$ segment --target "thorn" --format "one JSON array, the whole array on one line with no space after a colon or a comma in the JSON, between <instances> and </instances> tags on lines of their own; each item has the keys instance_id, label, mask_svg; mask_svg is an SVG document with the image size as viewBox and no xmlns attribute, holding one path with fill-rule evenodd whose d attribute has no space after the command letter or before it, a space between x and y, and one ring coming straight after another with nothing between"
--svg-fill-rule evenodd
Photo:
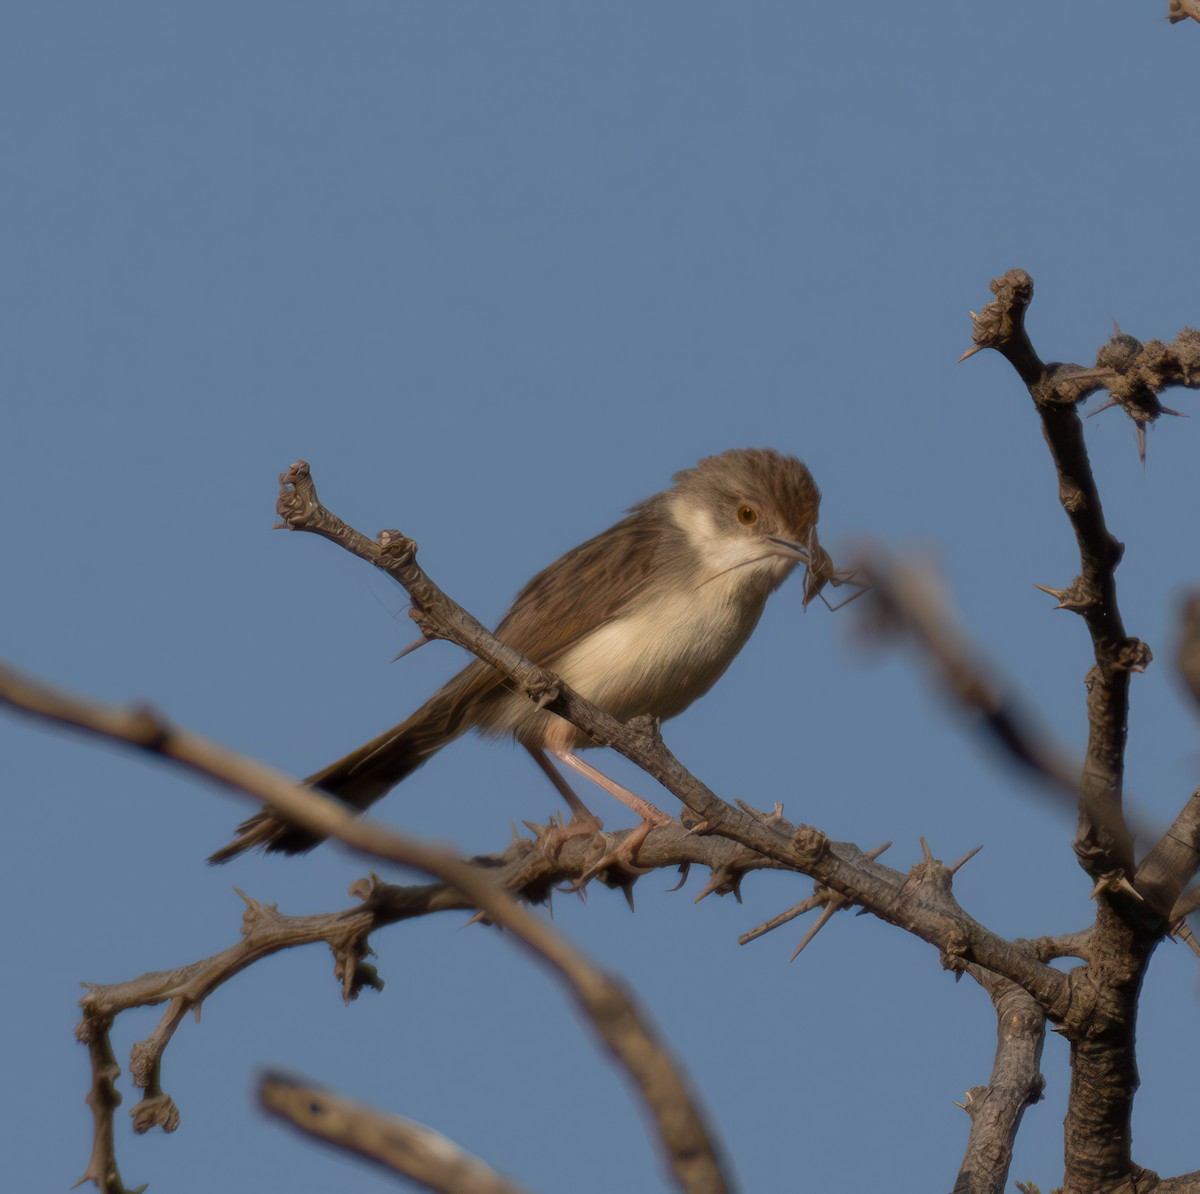
<instances>
[{"instance_id":1,"label":"thorn","mask_svg":"<svg viewBox=\"0 0 1200 1194\"><path fill-rule=\"evenodd\" d=\"M707 819L685 827L685 831L687 835L702 835L708 831L711 827L710 823Z\"/></svg>"},{"instance_id":2,"label":"thorn","mask_svg":"<svg viewBox=\"0 0 1200 1194\"><path fill-rule=\"evenodd\" d=\"M477 911L462 927L464 929L485 920L485 914L481 911Z\"/></svg>"},{"instance_id":3,"label":"thorn","mask_svg":"<svg viewBox=\"0 0 1200 1194\"><path fill-rule=\"evenodd\" d=\"M1123 334L1118 323L1117 319L1114 317L1112 321L1113 322L1114 336L1119 336Z\"/></svg>"},{"instance_id":4,"label":"thorn","mask_svg":"<svg viewBox=\"0 0 1200 1194\"><path fill-rule=\"evenodd\" d=\"M1114 398L1088 413L1085 417L1091 418L1114 406L1118 405L1118 400Z\"/></svg>"},{"instance_id":5,"label":"thorn","mask_svg":"<svg viewBox=\"0 0 1200 1194\"><path fill-rule=\"evenodd\" d=\"M933 862L934 860L932 852L924 836L920 836L920 843L923 854L923 860L927 863Z\"/></svg>"},{"instance_id":6,"label":"thorn","mask_svg":"<svg viewBox=\"0 0 1200 1194\"><path fill-rule=\"evenodd\" d=\"M635 912L634 894L632 882L620 885L629 909L631 913Z\"/></svg>"},{"instance_id":7,"label":"thorn","mask_svg":"<svg viewBox=\"0 0 1200 1194\"><path fill-rule=\"evenodd\" d=\"M875 860L890 848L893 843L889 840L874 848L866 852L866 857L871 860Z\"/></svg>"},{"instance_id":8,"label":"thorn","mask_svg":"<svg viewBox=\"0 0 1200 1194\"><path fill-rule=\"evenodd\" d=\"M968 313L973 323L978 322L978 314L970 309Z\"/></svg>"},{"instance_id":9,"label":"thorn","mask_svg":"<svg viewBox=\"0 0 1200 1194\"><path fill-rule=\"evenodd\" d=\"M956 363L962 363L981 350L985 346L981 344L976 344L964 352L958 359Z\"/></svg>"},{"instance_id":10,"label":"thorn","mask_svg":"<svg viewBox=\"0 0 1200 1194\"><path fill-rule=\"evenodd\" d=\"M672 893L680 890L685 884L689 876L691 863L685 862L680 864L678 868L680 875L679 880L674 887L668 888L668 893Z\"/></svg>"},{"instance_id":11,"label":"thorn","mask_svg":"<svg viewBox=\"0 0 1200 1194\"><path fill-rule=\"evenodd\" d=\"M1059 589L1033 582L1033 587L1053 597L1060 603L1060 607L1069 590Z\"/></svg>"},{"instance_id":12,"label":"thorn","mask_svg":"<svg viewBox=\"0 0 1200 1194\"><path fill-rule=\"evenodd\" d=\"M757 820L763 820L768 814L759 810L745 801L737 798L735 802L741 810Z\"/></svg>"},{"instance_id":13,"label":"thorn","mask_svg":"<svg viewBox=\"0 0 1200 1194\"><path fill-rule=\"evenodd\" d=\"M839 909L842 904L830 902L822 911L791 956L788 962L793 962Z\"/></svg>"},{"instance_id":14,"label":"thorn","mask_svg":"<svg viewBox=\"0 0 1200 1194\"><path fill-rule=\"evenodd\" d=\"M828 889L821 888L818 883L819 891L782 913L776 915L738 938L739 944L746 944L772 930L814 909L826 904L828 897Z\"/></svg>"},{"instance_id":15,"label":"thorn","mask_svg":"<svg viewBox=\"0 0 1200 1194\"><path fill-rule=\"evenodd\" d=\"M1119 892L1135 899L1140 902L1144 902L1144 898L1133 886L1123 872L1118 870L1100 876L1095 882L1089 898L1094 900L1102 891Z\"/></svg>"},{"instance_id":16,"label":"thorn","mask_svg":"<svg viewBox=\"0 0 1200 1194\"><path fill-rule=\"evenodd\" d=\"M1181 412L1174 409L1161 406L1160 413L1176 417L1190 418L1190 415L1184 412Z\"/></svg>"},{"instance_id":17,"label":"thorn","mask_svg":"<svg viewBox=\"0 0 1200 1194\"><path fill-rule=\"evenodd\" d=\"M980 844L961 858L949 868L951 874L955 874L963 866L980 852L983 848L983 844Z\"/></svg>"},{"instance_id":18,"label":"thorn","mask_svg":"<svg viewBox=\"0 0 1200 1194\"><path fill-rule=\"evenodd\" d=\"M389 661L395 663L420 647L432 641L429 637L423 635L404 648Z\"/></svg>"}]
</instances>

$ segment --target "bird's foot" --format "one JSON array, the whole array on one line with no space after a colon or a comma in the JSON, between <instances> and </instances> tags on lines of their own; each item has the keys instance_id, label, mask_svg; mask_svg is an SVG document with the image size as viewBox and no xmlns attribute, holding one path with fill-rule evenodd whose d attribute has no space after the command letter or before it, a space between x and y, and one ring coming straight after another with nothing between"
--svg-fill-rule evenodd
<instances>
[{"instance_id":1,"label":"bird's foot","mask_svg":"<svg viewBox=\"0 0 1200 1194\"><path fill-rule=\"evenodd\" d=\"M655 822L645 820L631 830L621 832L619 842L616 834L602 834L606 847L603 856L566 889L582 893L588 883L598 877L608 886L622 889L632 910L633 905L632 888L637 879L656 868L638 866L637 859L638 853L647 836L658 826Z\"/></svg>"}]
</instances>

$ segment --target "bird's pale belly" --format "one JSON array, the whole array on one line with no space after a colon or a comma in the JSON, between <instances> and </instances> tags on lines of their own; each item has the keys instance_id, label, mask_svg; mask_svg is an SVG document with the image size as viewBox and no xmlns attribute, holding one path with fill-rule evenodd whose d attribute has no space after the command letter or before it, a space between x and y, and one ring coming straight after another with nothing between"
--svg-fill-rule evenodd
<instances>
[{"instance_id":1,"label":"bird's pale belly","mask_svg":"<svg viewBox=\"0 0 1200 1194\"><path fill-rule=\"evenodd\" d=\"M766 597L738 592L717 582L682 597L660 601L630 617L615 619L596 630L548 665L570 686L623 722L643 713L665 720L676 715L709 690L734 659L759 620ZM510 734L530 747L579 749L593 744L588 737L560 717L537 709L523 694L511 693L499 699L479 720L478 728L487 735Z\"/></svg>"}]
</instances>

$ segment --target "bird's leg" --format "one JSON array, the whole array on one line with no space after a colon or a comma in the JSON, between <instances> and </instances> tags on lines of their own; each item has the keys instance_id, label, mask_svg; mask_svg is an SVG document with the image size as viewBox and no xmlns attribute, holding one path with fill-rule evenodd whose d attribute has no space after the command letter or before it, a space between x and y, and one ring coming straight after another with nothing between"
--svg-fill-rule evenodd
<instances>
[{"instance_id":1,"label":"bird's leg","mask_svg":"<svg viewBox=\"0 0 1200 1194\"><path fill-rule=\"evenodd\" d=\"M634 809L643 817L642 824L629 833L617 848L608 847L602 857L572 884L570 889L581 893L592 878L605 871L609 872L610 885L622 886L632 909L632 884L645 871L636 864L637 851L649 832L658 824L669 823L670 819L659 810L613 782L569 752L550 748L557 758L578 770ZM584 804L550 762L544 750L526 746L528 751L573 811L573 824L590 822L599 832L603 824Z\"/></svg>"},{"instance_id":2,"label":"bird's leg","mask_svg":"<svg viewBox=\"0 0 1200 1194\"><path fill-rule=\"evenodd\" d=\"M544 751L537 748L526 746L528 752L553 785L571 810L574 818L581 821L592 821L598 828L601 824L600 819L593 814L575 793L565 779L549 761Z\"/></svg>"},{"instance_id":3,"label":"bird's leg","mask_svg":"<svg viewBox=\"0 0 1200 1194\"><path fill-rule=\"evenodd\" d=\"M659 809L609 778L579 758L568 749L551 746L547 748L562 762L598 785L635 812L644 820L654 825L665 825L672 823L672 818ZM543 765L550 771L548 761L543 760ZM559 776L559 782L566 786Z\"/></svg>"}]
</instances>

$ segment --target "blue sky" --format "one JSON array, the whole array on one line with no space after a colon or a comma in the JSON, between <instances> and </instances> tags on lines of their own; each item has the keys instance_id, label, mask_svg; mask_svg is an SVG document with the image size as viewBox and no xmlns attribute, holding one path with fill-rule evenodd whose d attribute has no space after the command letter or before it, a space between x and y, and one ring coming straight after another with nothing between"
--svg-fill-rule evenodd
<instances>
[{"instance_id":1,"label":"blue sky","mask_svg":"<svg viewBox=\"0 0 1200 1194\"><path fill-rule=\"evenodd\" d=\"M735 446L773 446L804 458L823 489L822 540L837 553L872 538L936 564L979 641L1076 749L1084 739L1085 630L1031 586L1069 582L1077 561L1033 408L1009 368L991 353L956 367L991 276L1020 265L1037 280L1029 327L1044 358L1089 361L1113 323L1144 339L1196 323L1197 167L1184 114L1196 111L1196 26L1166 24L1163 4L850 5L277 3L10 5L0 35L2 485L6 509L5 654L46 678L111 701L150 700L177 721L302 776L403 717L462 663L441 643L389 666L411 633L400 595L362 564L318 541L271 531L276 474L303 456L328 504L368 533L393 525L416 537L430 574L481 618L495 621L525 578L704 455ZM299 1142L249 1108L257 1067L279 1065L440 1130L538 1190L660 1189L661 1169L625 1088L556 990L498 934L446 917L390 929L375 939L386 989L343 1008L328 957L313 949L270 959L217 993L170 1047L163 1078L184 1116L178 1133L134 1139L119 1112L122 1172L153 1190L395 1188L382 1176ZM809 883L772 875L696 906L662 874L639 884L636 915L610 891L555 901L556 925L636 988L700 1087L745 1189L931 1190L951 1186L969 1124L952 1102L988 1076L995 1020L982 992L943 973L931 948L870 918L840 918L790 967L801 923L740 948L736 936L807 895ZM366 866L329 847L301 860L250 859L217 871L202 862L248 810L225 795L119 752L6 719L0 725L10 812L0 876L13 948L0 1002L13 1103L0 1129L14 1187L63 1190L83 1172L89 1148L85 1056L71 1037L80 980L116 981L211 954L235 939L242 909L232 884L291 913L337 908ZM955 890L987 926L1014 936L1073 930L1089 920L1088 883L1070 855L1072 825L965 732L908 654L864 651L851 612L802 611L796 581L775 596L755 637L714 692L666 729L669 744L718 793L770 806L866 847L893 838L892 866L916 862L922 833L947 861L985 842ZM1177 599L1196 578L1196 422L1172 419L1151 434L1146 468L1118 410L1086 426L1111 527L1128 547L1118 578L1126 623L1158 656L1134 684L1128 785L1151 815L1171 817L1196 782L1196 726L1170 670ZM380 806L387 822L471 852L503 848L514 820L545 818L556 798L522 753L472 739L455 744ZM1191 1168L1197 959L1169 944L1153 960L1142 1008L1135 1157L1164 1174ZM1012 1176L1051 1187L1060 1172L1066 1048L1046 1043L1047 1101L1027 1113ZM123 1018L115 1036L122 1054L156 1022L151 1011ZM653 785L614 759L594 760L654 799Z\"/></svg>"}]
</instances>

